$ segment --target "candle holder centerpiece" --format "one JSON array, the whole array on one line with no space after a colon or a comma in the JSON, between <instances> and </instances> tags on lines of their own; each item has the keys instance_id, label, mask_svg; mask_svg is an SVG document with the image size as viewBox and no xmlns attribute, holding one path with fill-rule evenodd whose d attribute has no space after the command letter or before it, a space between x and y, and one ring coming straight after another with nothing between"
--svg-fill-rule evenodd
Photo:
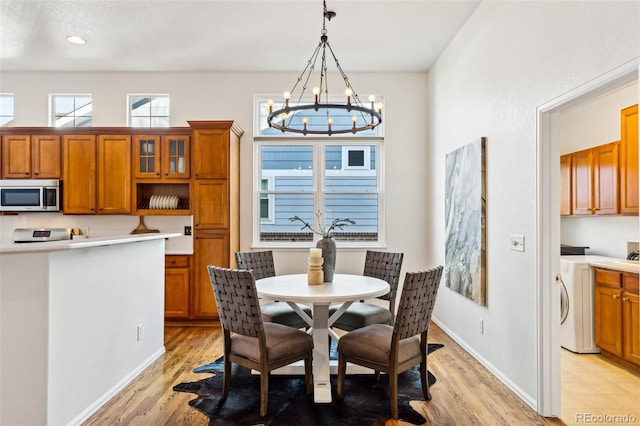
<instances>
[{"instance_id":1,"label":"candle holder centerpiece","mask_svg":"<svg viewBox=\"0 0 640 426\"><path fill-rule=\"evenodd\" d=\"M357 222L350 219L335 218L327 229L322 221L322 214L319 210L316 214L316 227L311 226L308 222L296 215L288 219L292 222L298 221L303 224L300 230L308 229L314 233L323 236L317 243L316 247L321 250L321 255L324 260L322 268L324 276L324 282L332 282L335 270L336 252L336 244L332 237L335 230L338 229L342 230L344 226L353 225Z\"/></svg>"},{"instance_id":2,"label":"candle holder centerpiece","mask_svg":"<svg viewBox=\"0 0 640 426\"><path fill-rule=\"evenodd\" d=\"M308 258L308 285L318 285L324 283L324 277L323 266L324 260L322 256L322 250L318 248L310 248L310 255Z\"/></svg>"}]
</instances>

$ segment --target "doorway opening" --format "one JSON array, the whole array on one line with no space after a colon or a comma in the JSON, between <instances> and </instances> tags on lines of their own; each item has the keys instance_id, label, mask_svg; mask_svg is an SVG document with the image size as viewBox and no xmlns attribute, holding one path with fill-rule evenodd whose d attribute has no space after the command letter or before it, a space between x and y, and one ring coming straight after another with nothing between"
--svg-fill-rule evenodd
<instances>
[{"instance_id":1,"label":"doorway opening","mask_svg":"<svg viewBox=\"0 0 640 426\"><path fill-rule=\"evenodd\" d=\"M559 162L560 147L554 121L558 114L637 80L640 69L640 57L564 94L537 107L537 154L538 158L537 199L537 227L538 231L537 264L537 275L538 361L537 411L543 416L560 418L561 412L560 293L559 289L560 255L560 196L559 192L560 172Z\"/></svg>"}]
</instances>

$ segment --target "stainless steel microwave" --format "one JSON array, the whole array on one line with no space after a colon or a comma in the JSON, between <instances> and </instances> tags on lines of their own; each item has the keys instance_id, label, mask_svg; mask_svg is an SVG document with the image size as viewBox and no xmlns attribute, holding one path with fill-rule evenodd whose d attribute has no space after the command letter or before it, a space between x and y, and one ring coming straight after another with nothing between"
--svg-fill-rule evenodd
<instances>
[{"instance_id":1,"label":"stainless steel microwave","mask_svg":"<svg viewBox=\"0 0 640 426\"><path fill-rule=\"evenodd\" d=\"M15 179L0 180L0 211L23 212L55 212L61 210L61 185L59 180L53 180L35 179L31 180Z\"/></svg>"}]
</instances>

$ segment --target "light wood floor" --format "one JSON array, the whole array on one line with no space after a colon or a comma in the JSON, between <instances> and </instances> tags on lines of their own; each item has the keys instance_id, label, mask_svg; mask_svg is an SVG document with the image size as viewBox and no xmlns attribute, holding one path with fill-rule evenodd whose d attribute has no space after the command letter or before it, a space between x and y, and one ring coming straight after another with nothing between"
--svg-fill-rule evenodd
<instances>
[{"instance_id":1,"label":"light wood floor","mask_svg":"<svg viewBox=\"0 0 640 426\"><path fill-rule=\"evenodd\" d=\"M192 368L216 360L222 353L221 329L205 327L189 327L167 326L165 330L166 354L155 362L87 421L83 425L208 425L207 417L187 405L188 401L194 398L193 394L174 392L171 387L181 382L201 380L207 375L193 373ZM433 323L430 332L430 341L444 343L445 347L429 356L429 368L437 378L437 383L431 388L432 400L428 402L420 401L412 402L414 408L422 413L431 425L563 425L560 420L541 417L464 351ZM403 422L388 421L386 425L407 425ZM232 383L230 392L234 392Z\"/></svg>"},{"instance_id":2,"label":"light wood floor","mask_svg":"<svg viewBox=\"0 0 640 426\"><path fill-rule=\"evenodd\" d=\"M577 354L562 348L561 359L561 378L562 388L561 419L568 425L583 425L587 423L604 423L608 425L640 424L640 374L632 372L596 354ZM611 416L605 421L586 421L588 415L599 416ZM636 421L624 421L625 414L631 420L633 415ZM615 416L622 416L617 422Z\"/></svg>"}]
</instances>

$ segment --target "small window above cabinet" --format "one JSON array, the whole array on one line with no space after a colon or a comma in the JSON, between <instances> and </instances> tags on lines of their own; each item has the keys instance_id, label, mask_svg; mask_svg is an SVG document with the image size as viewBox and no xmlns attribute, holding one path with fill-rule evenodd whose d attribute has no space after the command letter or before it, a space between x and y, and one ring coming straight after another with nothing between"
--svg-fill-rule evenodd
<instances>
[{"instance_id":1,"label":"small window above cabinet","mask_svg":"<svg viewBox=\"0 0 640 426\"><path fill-rule=\"evenodd\" d=\"M134 139L134 177L137 179L186 179L190 178L190 136L186 135L137 135Z\"/></svg>"}]
</instances>

